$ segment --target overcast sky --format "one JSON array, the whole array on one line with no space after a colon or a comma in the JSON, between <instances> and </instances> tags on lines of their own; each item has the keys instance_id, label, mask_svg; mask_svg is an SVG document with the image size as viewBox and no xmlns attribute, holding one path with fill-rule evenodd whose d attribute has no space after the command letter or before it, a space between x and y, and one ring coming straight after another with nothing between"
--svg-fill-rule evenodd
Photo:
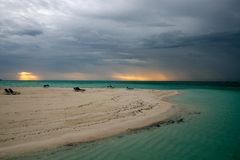
<instances>
[{"instance_id":1,"label":"overcast sky","mask_svg":"<svg viewBox=\"0 0 240 160\"><path fill-rule=\"evenodd\" d=\"M240 0L235 0L0 0L0 79L18 79L22 72L28 72L39 79L126 79L149 80L240 80Z\"/></svg>"}]
</instances>

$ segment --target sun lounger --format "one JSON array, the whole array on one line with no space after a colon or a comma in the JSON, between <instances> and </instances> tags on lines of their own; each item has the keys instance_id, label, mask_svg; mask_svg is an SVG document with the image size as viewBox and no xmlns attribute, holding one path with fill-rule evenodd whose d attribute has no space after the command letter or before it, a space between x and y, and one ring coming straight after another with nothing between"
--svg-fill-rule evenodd
<instances>
[{"instance_id":1,"label":"sun lounger","mask_svg":"<svg viewBox=\"0 0 240 160\"><path fill-rule=\"evenodd\" d=\"M9 91L12 95L16 95L20 94L20 92L14 91L10 88L8 89Z\"/></svg>"},{"instance_id":2,"label":"sun lounger","mask_svg":"<svg viewBox=\"0 0 240 160\"><path fill-rule=\"evenodd\" d=\"M74 87L74 89L73 87L74 91L78 92L80 91L82 91L80 92L85 91L85 89L81 89L78 87Z\"/></svg>"},{"instance_id":3,"label":"sun lounger","mask_svg":"<svg viewBox=\"0 0 240 160\"><path fill-rule=\"evenodd\" d=\"M14 91L10 88L7 89L6 87L4 90L6 95L16 95L20 94L20 92Z\"/></svg>"},{"instance_id":4,"label":"sun lounger","mask_svg":"<svg viewBox=\"0 0 240 160\"><path fill-rule=\"evenodd\" d=\"M48 85L43 85L43 88L49 88L51 86L47 84Z\"/></svg>"},{"instance_id":5,"label":"sun lounger","mask_svg":"<svg viewBox=\"0 0 240 160\"><path fill-rule=\"evenodd\" d=\"M6 95L11 95L11 92L9 90L5 88L4 90Z\"/></svg>"},{"instance_id":6,"label":"sun lounger","mask_svg":"<svg viewBox=\"0 0 240 160\"><path fill-rule=\"evenodd\" d=\"M133 88L131 88L127 86L126 89L131 90L135 89Z\"/></svg>"},{"instance_id":7,"label":"sun lounger","mask_svg":"<svg viewBox=\"0 0 240 160\"><path fill-rule=\"evenodd\" d=\"M108 85L107 88L114 88L112 85Z\"/></svg>"}]
</instances>

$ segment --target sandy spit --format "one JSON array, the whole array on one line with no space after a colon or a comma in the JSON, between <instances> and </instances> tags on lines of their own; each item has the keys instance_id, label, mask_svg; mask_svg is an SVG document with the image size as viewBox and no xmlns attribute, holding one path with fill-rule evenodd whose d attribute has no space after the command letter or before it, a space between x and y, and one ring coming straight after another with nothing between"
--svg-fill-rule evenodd
<instances>
[{"instance_id":1,"label":"sandy spit","mask_svg":"<svg viewBox=\"0 0 240 160\"><path fill-rule=\"evenodd\" d=\"M0 95L0 157L4 158L15 155L39 151L73 143L85 142L99 139L119 134L131 130L144 127L154 123L163 121L177 114L179 109L164 99L179 93L174 90L154 90L136 89L132 90L120 89L88 89L84 92L75 92L70 88L50 88L28 87L15 87L14 89L22 93L19 95ZM3 92L3 86L0 91Z\"/></svg>"}]
</instances>

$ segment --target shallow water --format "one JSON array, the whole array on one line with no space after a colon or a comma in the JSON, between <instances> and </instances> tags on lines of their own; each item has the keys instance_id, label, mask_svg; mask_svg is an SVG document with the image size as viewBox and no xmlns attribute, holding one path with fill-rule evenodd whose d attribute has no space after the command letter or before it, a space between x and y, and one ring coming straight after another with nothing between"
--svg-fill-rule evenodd
<instances>
[{"instance_id":1,"label":"shallow water","mask_svg":"<svg viewBox=\"0 0 240 160\"><path fill-rule=\"evenodd\" d=\"M31 155L19 157L13 159L26 160L34 160L38 159L45 160L56 160L60 159L77 160L79 159L84 160L144 160L210 160L240 160L240 124L240 91L228 90L220 90L206 89L202 90L198 89L191 89L182 91L184 93L179 96L172 97L170 100L191 110L200 111L202 114L193 115L189 115L185 117L184 123L175 124L162 126L158 128L145 129L138 132L110 138L103 140L66 147L62 147L57 149L46 151Z\"/></svg>"}]
</instances>

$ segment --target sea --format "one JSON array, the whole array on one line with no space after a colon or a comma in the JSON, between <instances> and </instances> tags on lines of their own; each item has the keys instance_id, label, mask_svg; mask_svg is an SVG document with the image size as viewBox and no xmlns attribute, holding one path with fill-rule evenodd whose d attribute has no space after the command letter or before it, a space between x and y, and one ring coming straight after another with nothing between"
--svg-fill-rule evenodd
<instances>
[{"instance_id":1,"label":"sea","mask_svg":"<svg viewBox=\"0 0 240 160\"><path fill-rule=\"evenodd\" d=\"M183 123L176 123L168 125L162 125L159 127L153 127L139 130L135 132L128 133L96 141L78 144L71 146L65 146L54 149L42 151L37 153L29 154L11 158L13 160L240 160L240 82L192 82L180 81L177 82L137 81L52 81L13 81L1 80L0 87L11 86L13 89L15 86L38 87L48 84L52 87L73 87L78 86L84 88L102 88L111 85L117 88L121 88L130 87L144 89L156 89L161 90L166 89L170 90L175 89L179 90L181 94L168 99L177 106L186 108L186 110L191 110L196 111L200 114L185 115Z\"/></svg>"}]
</instances>

